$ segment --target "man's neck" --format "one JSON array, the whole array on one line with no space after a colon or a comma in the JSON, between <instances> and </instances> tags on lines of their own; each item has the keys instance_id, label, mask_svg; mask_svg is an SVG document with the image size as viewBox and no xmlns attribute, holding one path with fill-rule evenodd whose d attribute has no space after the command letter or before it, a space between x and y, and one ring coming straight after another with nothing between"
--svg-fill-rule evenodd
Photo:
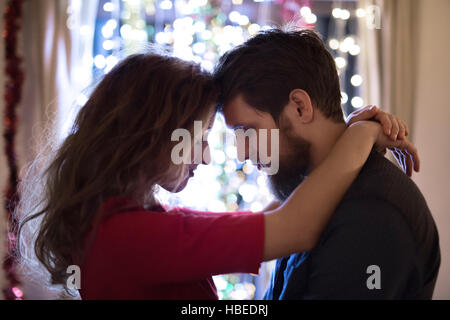
<instances>
[{"instance_id":1,"label":"man's neck","mask_svg":"<svg viewBox=\"0 0 450 320\"><path fill-rule=\"evenodd\" d=\"M321 119L320 123L316 125L314 129L315 131L313 135L314 139L312 139L311 143L310 156L310 171L316 168L327 156L346 129L347 127L345 123L337 123L332 121L328 119Z\"/></svg>"}]
</instances>

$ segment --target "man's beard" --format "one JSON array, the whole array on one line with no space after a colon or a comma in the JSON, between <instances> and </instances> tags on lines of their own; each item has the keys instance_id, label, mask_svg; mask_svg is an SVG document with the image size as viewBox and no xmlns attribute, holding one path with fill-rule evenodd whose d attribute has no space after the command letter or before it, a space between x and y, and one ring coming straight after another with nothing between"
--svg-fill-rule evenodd
<instances>
[{"instance_id":1,"label":"man's beard","mask_svg":"<svg viewBox=\"0 0 450 320\"><path fill-rule=\"evenodd\" d=\"M287 148L290 149L288 153L284 155L282 159L280 157L280 166L277 174L269 176L268 178L270 186L272 192L279 201L285 201L296 188L300 184L301 184L307 175L310 159L309 155L310 153L310 143L303 139L287 137Z\"/></svg>"}]
</instances>

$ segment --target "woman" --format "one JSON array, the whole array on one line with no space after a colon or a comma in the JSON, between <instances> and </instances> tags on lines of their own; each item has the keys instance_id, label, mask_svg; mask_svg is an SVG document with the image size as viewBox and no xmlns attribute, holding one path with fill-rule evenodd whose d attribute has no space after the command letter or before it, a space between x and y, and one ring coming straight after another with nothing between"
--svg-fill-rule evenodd
<instances>
[{"instance_id":1,"label":"woman","mask_svg":"<svg viewBox=\"0 0 450 320\"><path fill-rule=\"evenodd\" d=\"M302 184L285 203L276 209L259 213L232 213L214 214L180 209L166 210L156 201L155 192L157 184L174 193L183 189L196 167L191 165L175 165L170 158L172 148L171 133L178 128L187 128L192 132L195 119L210 125L214 116L217 93L210 76L195 65L172 57L155 54L139 54L126 58L104 77L78 115L71 132L59 148L44 172L43 180L24 180L22 184L23 193L19 211L29 216L21 223L21 228L38 218L40 222L37 236L33 243L36 256L50 274L52 284L66 285L69 265L78 265L81 269L81 295L83 299L218 299L211 276L222 273L243 272L256 273L261 262L310 249L314 246L332 213L365 162L375 142L379 148L393 147L413 151L413 147L405 140L392 141L381 132L381 126L374 122L355 122L347 129L328 157ZM41 186L43 189L35 206L29 203ZM404 131L404 126L394 117L389 118ZM368 112L356 116L355 120L373 115ZM21 246L22 253L31 247L29 243Z\"/></svg>"}]
</instances>

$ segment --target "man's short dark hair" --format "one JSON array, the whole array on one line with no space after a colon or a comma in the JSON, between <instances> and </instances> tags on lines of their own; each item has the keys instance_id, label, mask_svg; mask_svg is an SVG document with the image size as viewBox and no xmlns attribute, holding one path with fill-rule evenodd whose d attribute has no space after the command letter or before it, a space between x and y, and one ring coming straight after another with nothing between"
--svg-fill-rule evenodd
<instances>
[{"instance_id":1,"label":"man's short dark hair","mask_svg":"<svg viewBox=\"0 0 450 320\"><path fill-rule=\"evenodd\" d=\"M295 89L302 89L308 93L314 106L318 108L326 117L338 122L344 122L341 104L341 91L335 61L332 55L328 52L318 34L310 30L284 31L277 29L271 29L260 33L222 56L215 70L215 80L221 89L221 94L219 100L219 109L237 95L242 94L246 102L257 109L270 113L277 122L284 106L288 103L290 92Z\"/></svg>"}]
</instances>

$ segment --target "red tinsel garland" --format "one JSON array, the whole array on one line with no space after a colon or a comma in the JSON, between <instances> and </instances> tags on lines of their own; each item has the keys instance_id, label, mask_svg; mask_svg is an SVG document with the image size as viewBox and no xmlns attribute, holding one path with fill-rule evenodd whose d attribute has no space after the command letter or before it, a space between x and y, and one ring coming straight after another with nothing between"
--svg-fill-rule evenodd
<instances>
[{"instance_id":1,"label":"red tinsel garland","mask_svg":"<svg viewBox=\"0 0 450 320\"><path fill-rule=\"evenodd\" d=\"M21 99L24 76L20 66L22 60L17 54L18 33L22 22L22 0L8 0L4 14L4 19L5 23L2 35L5 45L5 88L4 99L5 103L4 126L5 149L9 171L9 178L4 200L7 219L10 222L8 236L8 253L4 261L3 265L8 283L7 287L3 289L5 298L9 300L19 300L23 298L22 292L18 287L20 283L15 273L14 266L14 260L17 254L16 247L16 243L18 222L13 213L19 200L19 196L17 191L18 183L18 169L16 155L14 151L14 139L16 134L17 126L16 110Z\"/></svg>"}]
</instances>

